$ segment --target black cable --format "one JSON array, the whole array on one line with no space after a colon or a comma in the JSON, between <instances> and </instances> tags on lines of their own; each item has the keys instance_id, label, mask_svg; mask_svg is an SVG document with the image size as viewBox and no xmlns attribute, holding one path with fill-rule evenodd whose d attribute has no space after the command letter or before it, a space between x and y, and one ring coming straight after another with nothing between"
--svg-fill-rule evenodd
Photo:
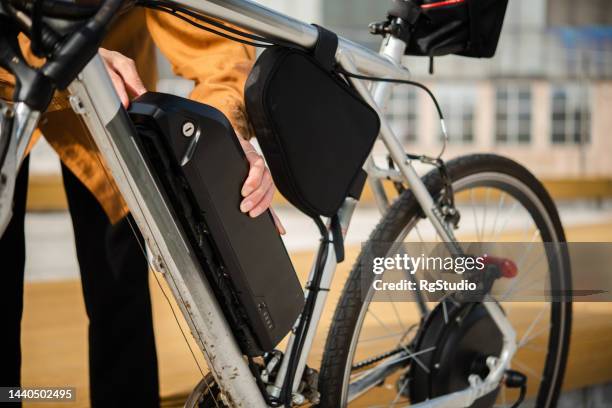
<instances>
[{"instance_id":1,"label":"black cable","mask_svg":"<svg viewBox=\"0 0 612 408\"><path fill-rule=\"evenodd\" d=\"M228 26L202 14L190 10L183 7L176 7L176 4L161 0L161 1L152 0L152 1L145 0L137 2L137 5L149 8L154 7L163 7L172 10L172 12L179 12L207 23L216 27L233 33L240 36L252 39L257 41L268 42L264 37L259 36L236 29Z\"/></svg>"},{"instance_id":2,"label":"black cable","mask_svg":"<svg viewBox=\"0 0 612 408\"><path fill-rule=\"evenodd\" d=\"M236 29L204 15L182 7L177 7L172 3L164 1L149 1L145 0L137 3L137 5L167 13L172 15L196 27L234 41L244 44L260 48L266 48L278 45L289 48L301 48L295 44L278 39L273 40ZM218 30L198 23L187 17L190 17L214 27L218 28ZM234 35L227 34L228 32Z\"/></svg>"},{"instance_id":3,"label":"black cable","mask_svg":"<svg viewBox=\"0 0 612 408\"><path fill-rule=\"evenodd\" d=\"M42 0L34 0L32 8L30 15L32 27L31 30L31 45L30 47L32 51L37 57L41 58L46 56L42 44Z\"/></svg>"},{"instance_id":4,"label":"black cable","mask_svg":"<svg viewBox=\"0 0 612 408\"><path fill-rule=\"evenodd\" d=\"M42 14L46 17L67 19L70 20L82 20L93 16L97 11L99 7L98 5L94 5L78 4L72 1L58 0L41 0L41 6ZM10 3L16 8L30 14L34 6L32 1L28 0L11 0Z\"/></svg>"},{"instance_id":5,"label":"black cable","mask_svg":"<svg viewBox=\"0 0 612 408\"><path fill-rule=\"evenodd\" d=\"M429 95L433 102L438 113L440 119L443 120L444 118L442 111L439 104L432 91L428 87L421 83L415 81L400 79L369 76L359 74L355 73L349 72L340 67L336 67L336 71L348 77L351 77L357 79L374 81L379 82L385 82L403 84L411 85L419 88L425 91Z\"/></svg>"},{"instance_id":6,"label":"black cable","mask_svg":"<svg viewBox=\"0 0 612 408\"><path fill-rule=\"evenodd\" d=\"M527 381L527 377L522 373L515 370L506 370L505 377L503 381L506 387L511 388L519 388L520 392L519 396L515 403L510 408L517 408L521 405L524 400L526 395Z\"/></svg>"},{"instance_id":7,"label":"black cable","mask_svg":"<svg viewBox=\"0 0 612 408\"><path fill-rule=\"evenodd\" d=\"M309 327L318 292L320 291L320 284L329 249L331 242L328 236L329 232L322 221L319 217L313 217L321 233L321 241L315 265L315 270L313 274L313 280L309 283L308 288L309 292L298 327L295 334L295 340L289 358L288 368L279 399L283 403L289 408L292 404L293 384L295 379L295 375L300 356L302 352L308 327Z\"/></svg>"},{"instance_id":8,"label":"black cable","mask_svg":"<svg viewBox=\"0 0 612 408\"><path fill-rule=\"evenodd\" d=\"M260 48L265 48L275 45L273 44L266 44L258 43L242 39L222 32L206 26L200 24L190 19L186 16L181 14L177 10L158 5L148 4L144 7L151 9L167 13L172 15L198 28L215 34L227 39L241 43L247 45Z\"/></svg>"},{"instance_id":9,"label":"black cable","mask_svg":"<svg viewBox=\"0 0 612 408\"><path fill-rule=\"evenodd\" d=\"M524 400L526 395L526 385L522 385L520 388L520 393L518 398L516 401L510 408L516 408L520 407L520 406Z\"/></svg>"}]
</instances>

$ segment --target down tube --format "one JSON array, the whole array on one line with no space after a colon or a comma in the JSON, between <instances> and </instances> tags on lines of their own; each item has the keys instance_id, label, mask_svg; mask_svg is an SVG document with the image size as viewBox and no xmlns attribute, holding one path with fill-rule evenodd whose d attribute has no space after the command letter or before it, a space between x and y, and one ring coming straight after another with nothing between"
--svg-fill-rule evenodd
<instances>
[{"instance_id":1,"label":"down tube","mask_svg":"<svg viewBox=\"0 0 612 408\"><path fill-rule=\"evenodd\" d=\"M96 56L70 86L71 102L76 112L81 114L134 217L152 254L155 269L163 274L170 287L193 334L221 388L233 407L264 407L265 403L252 375L209 285L182 231L176 223L134 140L135 130L120 103L100 58Z\"/></svg>"}]
</instances>

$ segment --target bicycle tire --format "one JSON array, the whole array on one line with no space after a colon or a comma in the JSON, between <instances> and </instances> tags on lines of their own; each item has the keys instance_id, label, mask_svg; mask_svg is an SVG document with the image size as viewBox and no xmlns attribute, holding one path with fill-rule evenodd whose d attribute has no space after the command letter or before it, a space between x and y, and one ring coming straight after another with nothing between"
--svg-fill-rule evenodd
<instances>
[{"instance_id":1,"label":"bicycle tire","mask_svg":"<svg viewBox=\"0 0 612 408\"><path fill-rule=\"evenodd\" d=\"M364 246L347 280L335 311L327 337L321 366L320 377L321 407L336 407L343 406L344 380L349 352L362 306L361 294L362 276L361 260L375 242L393 242L405 226L423 214L411 190L405 190L390 207L370 236L368 241ZM541 183L526 169L514 161L504 157L492 154L475 154L460 157L447 163L449 175L453 183L472 175L489 172L502 173L515 179L531 190L541 203L552 223L558 242L565 242L565 234L556 208L550 196ZM549 347L545 362L544 378L537 395L536 406L545 408L554 407L558 399L567 360L571 329L572 308L571 301L556 302L558 306L552 314L562 324L554 325L562 330L551 331L549 338ZM438 170L433 170L423 177L423 182L435 198L443 188ZM562 269L566 289L571 290L571 273L568 267Z\"/></svg>"}]
</instances>

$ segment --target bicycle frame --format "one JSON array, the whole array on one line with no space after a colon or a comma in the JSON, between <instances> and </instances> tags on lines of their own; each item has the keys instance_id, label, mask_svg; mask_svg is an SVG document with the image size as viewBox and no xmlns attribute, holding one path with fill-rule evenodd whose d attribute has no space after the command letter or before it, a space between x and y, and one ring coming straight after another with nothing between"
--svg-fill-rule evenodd
<instances>
[{"instance_id":1,"label":"bicycle frame","mask_svg":"<svg viewBox=\"0 0 612 408\"><path fill-rule=\"evenodd\" d=\"M135 130L115 91L100 57L96 56L69 87L71 104L76 113L81 115L125 199L149 249L153 267L164 275L192 332L229 404L235 406L262 407L266 404L217 301L182 230L176 223L134 140ZM378 168L370 156L364 167L381 212L389 205L380 180L390 179L408 183L429 220L453 254L457 251L452 230L443 219L431 195L406 156L402 146L382 114L382 109L389 97L392 84L386 83L366 84L363 80L351 79L352 84L365 100L378 110L381 118L381 138L398 171ZM291 42L308 48L314 46L318 34L315 27L246 0L177 0L176 4L228 22L259 35ZM466 389L418 404L413 407L468 407L475 399L488 393L497 387L516 349L515 333L496 302L485 302L487 309L503 334L504 344L500 358L488 361L490 373L484 380L472 376ZM386 37L380 55L341 37L336 57L346 71L378 76L409 79L409 71L400 65L406 44L397 38ZM294 391L298 388L326 300L327 290L319 292L293 384ZM333 246L329 246L321 283L321 289L329 289L337 265ZM339 214L343 233L347 232L356 204L355 200L347 199ZM275 384L267 390L273 395L278 395L287 372L288 358L283 358ZM294 339L292 334L284 355L289 355ZM23 133L14 139L23 141Z\"/></svg>"}]
</instances>

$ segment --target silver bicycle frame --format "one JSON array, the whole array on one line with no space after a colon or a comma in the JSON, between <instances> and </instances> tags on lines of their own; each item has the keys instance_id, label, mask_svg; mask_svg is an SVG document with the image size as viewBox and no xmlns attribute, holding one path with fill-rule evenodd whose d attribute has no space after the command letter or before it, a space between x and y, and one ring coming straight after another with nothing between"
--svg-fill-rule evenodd
<instances>
[{"instance_id":1,"label":"silver bicycle frame","mask_svg":"<svg viewBox=\"0 0 612 408\"><path fill-rule=\"evenodd\" d=\"M156 270L164 275L192 332L229 404L233 406L262 407L266 405L218 303L183 233L175 221L142 156L134 141L135 130L121 105L100 57L96 56L69 87L73 109L82 116L146 241ZM277 38L311 48L318 38L315 27L246 0L180 0L175 3L272 39ZM443 241L447 242L451 251L456 250L451 228L444 222L431 196L405 154L403 147L381 113L381 138L399 171L378 168L370 157L365 165L379 207L383 213L388 202L380 181L383 177L407 182L428 218ZM490 373L484 380L470 378L470 388L420 403L417 407L467 407L476 399L496 388L516 349L515 332L495 302L487 302L486 306L504 337L504 344L500 358L489 360ZM380 55L340 37L336 59L348 71L383 77L409 78L409 71L399 64L406 45L400 39L387 37ZM294 391L299 384L326 300L327 291L320 291L295 376ZM380 114L390 94L391 84L379 83L370 86L363 81L351 79L355 88ZM336 267L334 250L330 246L320 288L329 289ZM357 202L348 198L340 212L342 230L345 235ZM284 357L275 384L268 388L271 394L278 395L287 370L288 359ZM295 342L292 334L284 355L289 354Z\"/></svg>"}]
</instances>

